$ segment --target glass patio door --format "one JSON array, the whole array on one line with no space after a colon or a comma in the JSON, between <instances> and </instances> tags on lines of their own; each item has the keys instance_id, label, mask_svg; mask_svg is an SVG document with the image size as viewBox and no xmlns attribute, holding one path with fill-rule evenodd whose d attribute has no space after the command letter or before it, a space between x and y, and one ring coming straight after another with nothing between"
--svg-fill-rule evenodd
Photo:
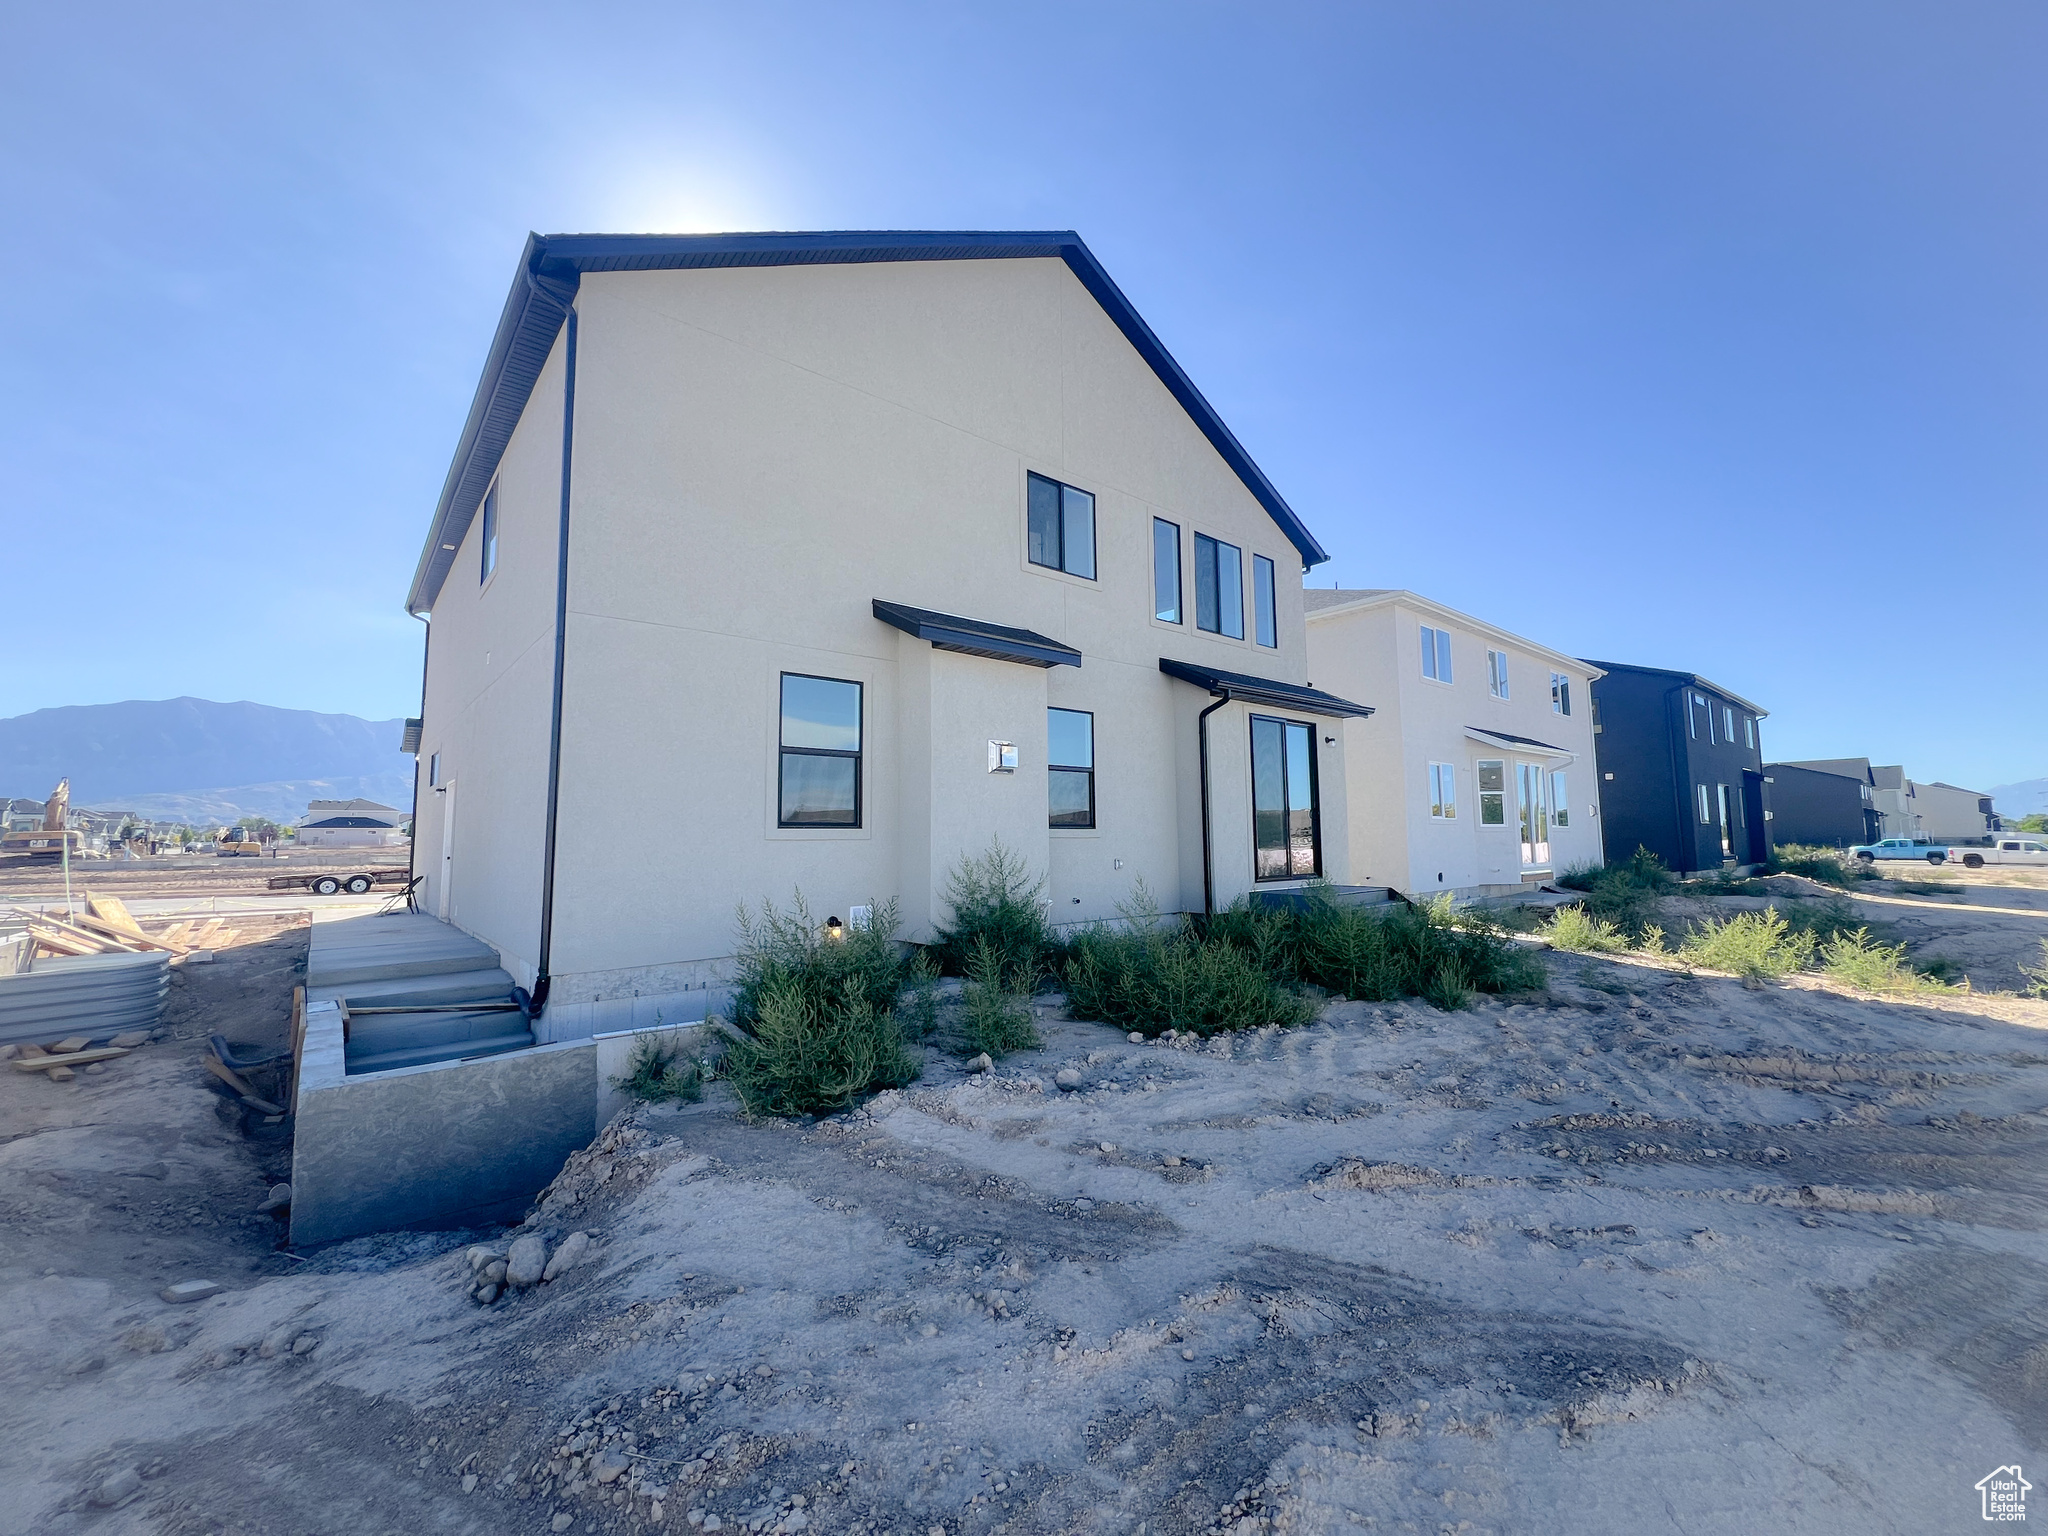
<instances>
[{"instance_id":1,"label":"glass patio door","mask_svg":"<svg viewBox=\"0 0 2048 1536\"><path fill-rule=\"evenodd\" d=\"M1551 860L1549 834L1552 811L1549 796L1549 775L1540 764L1516 763L1520 822L1521 859L1524 870L1549 867Z\"/></svg>"}]
</instances>

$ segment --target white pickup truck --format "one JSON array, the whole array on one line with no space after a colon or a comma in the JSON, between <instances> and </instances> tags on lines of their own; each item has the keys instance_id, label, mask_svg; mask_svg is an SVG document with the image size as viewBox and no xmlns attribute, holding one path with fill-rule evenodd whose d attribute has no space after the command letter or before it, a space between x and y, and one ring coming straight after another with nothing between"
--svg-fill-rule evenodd
<instances>
[{"instance_id":1,"label":"white pickup truck","mask_svg":"<svg viewBox=\"0 0 2048 1536\"><path fill-rule=\"evenodd\" d=\"M2048 866L2048 837L2036 835L2019 837L1999 836L1990 847L1953 847L1948 850L1948 858L1973 869L1991 865L2019 865Z\"/></svg>"}]
</instances>

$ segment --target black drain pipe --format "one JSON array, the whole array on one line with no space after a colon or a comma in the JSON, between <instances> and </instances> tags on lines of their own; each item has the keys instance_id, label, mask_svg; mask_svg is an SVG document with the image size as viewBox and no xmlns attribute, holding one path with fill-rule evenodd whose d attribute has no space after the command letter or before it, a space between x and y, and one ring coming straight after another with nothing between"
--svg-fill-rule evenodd
<instances>
[{"instance_id":1,"label":"black drain pipe","mask_svg":"<svg viewBox=\"0 0 2048 1536\"><path fill-rule=\"evenodd\" d=\"M1227 690L1216 696L1215 702L1198 714L1198 747L1201 800L1201 821L1205 917L1212 917L1214 913L1213 876L1211 844L1211 802L1207 722L1210 715L1232 700Z\"/></svg>"},{"instance_id":2,"label":"black drain pipe","mask_svg":"<svg viewBox=\"0 0 2048 1536\"><path fill-rule=\"evenodd\" d=\"M565 662L575 390L579 320L572 300L565 304L567 333L566 344L554 652L541 911L536 976L531 996L523 1001L522 1010L531 1021L545 1010L551 985L550 967L557 841ZM533 273L527 275L535 290L555 303L564 302L541 289ZM515 1002L522 998L515 988Z\"/></svg>"}]
</instances>

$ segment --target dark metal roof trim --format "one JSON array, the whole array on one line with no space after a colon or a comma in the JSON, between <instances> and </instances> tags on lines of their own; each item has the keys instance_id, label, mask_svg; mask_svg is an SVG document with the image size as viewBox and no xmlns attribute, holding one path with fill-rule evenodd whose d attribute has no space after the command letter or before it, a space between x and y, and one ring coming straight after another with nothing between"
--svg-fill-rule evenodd
<instances>
[{"instance_id":1,"label":"dark metal roof trim","mask_svg":"<svg viewBox=\"0 0 2048 1536\"><path fill-rule=\"evenodd\" d=\"M1325 716L1366 718L1375 712L1374 707L1354 703L1312 688L1160 658L1159 667L1164 674L1206 690L1215 695L1244 702L1264 704Z\"/></svg>"},{"instance_id":2,"label":"dark metal roof trim","mask_svg":"<svg viewBox=\"0 0 2048 1536\"><path fill-rule=\"evenodd\" d=\"M1535 739L1486 728L1468 725L1467 730L1476 734L1504 742L1539 748L1546 751L1569 755L1574 755L1571 750Z\"/></svg>"},{"instance_id":3,"label":"dark metal roof trim","mask_svg":"<svg viewBox=\"0 0 2048 1536\"><path fill-rule=\"evenodd\" d=\"M1599 661L1579 658L1588 665L1610 672L1622 671L1661 676L1683 681L1715 693L1755 714L1759 718L1768 718L1769 711L1737 694L1695 673L1635 664Z\"/></svg>"},{"instance_id":4,"label":"dark metal roof trim","mask_svg":"<svg viewBox=\"0 0 2048 1536\"><path fill-rule=\"evenodd\" d=\"M1014 232L958 231L843 231L839 232L694 235L530 235L440 498L408 598L408 612L425 612L437 598L459 548L586 273L757 266L1057 257L1067 264L1311 567L1330 558L1074 231Z\"/></svg>"},{"instance_id":5,"label":"dark metal roof trim","mask_svg":"<svg viewBox=\"0 0 2048 1536\"><path fill-rule=\"evenodd\" d=\"M872 603L874 617L941 649L1044 668L1061 665L1082 666L1082 652L1035 632L875 599Z\"/></svg>"}]
</instances>

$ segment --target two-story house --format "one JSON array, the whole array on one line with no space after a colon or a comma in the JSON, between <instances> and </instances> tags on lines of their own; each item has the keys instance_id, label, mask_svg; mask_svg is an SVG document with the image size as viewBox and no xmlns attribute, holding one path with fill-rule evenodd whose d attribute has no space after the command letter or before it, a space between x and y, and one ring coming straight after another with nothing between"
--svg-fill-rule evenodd
<instances>
[{"instance_id":1,"label":"two-story house","mask_svg":"<svg viewBox=\"0 0 2048 1536\"><path fill-rule=\"evenodd\" d=\"M1360 884L1384 884L1408 894L1490 895L1516 892L1565 868L1601 860L1589 690L1598 668L1404 589L1304 590L1310 679L1343 697L1370 698L1377 712L1367 721L1345 722L1343 734L1351 873Z\"/></svg>"},{"instance_id":2,"label":"two-story house","mask_svg":"<svg viewBox=\"0 0 2048 1536\"><path fill-rule=\"evenodd\" d=\"M1592 685L1603 840L1607 863L1626 861L1641 847L1659 855L1672 870L1688 872L1764 864L1769 859L1773 836L1761 752L1761 723L1765 710L1694 673L1602 661L1593 663L1604 674Z\"/></svg>"},{"instance_id":3,"label":"two-story house","mask_svg":"<svg viewBox=\"0 0 2048 1536\"><path fill-rule=\"evenodd\" d=\"M735 906L802 890L821 918L859 922L870 902L895 900L913 941L943 922L949 872L999 838L1041 876L1056 923L1111 918L1141 880L1165 912L1213 910L1250 891L1351 878L1343 722L1368 708L1310 686L1300 576L1324 551L1074 233L895 233L532 237L523 255L407 601L429 624L415 846L424 907L490 943L545 1009L541 1040L587 1034L600 1000L673 997L683 1019L735 949ZM662 826L622 837L593 808L624 802L668 807Z\"/></svg>"},{"instance_id":4,"label":"two-story house","mask_svg":"<svg viewBox=\"0 0 2048 1536\"><path fill-rule=\"evenodd\" d=\"M1772 838L1775 845L1812 845L1844 848L1882 838L1882 817L1875 804L1868 763L1861 760L1836 760L1836 766L1824 767L1795 762L1771 763L1763 767L1770 793ZM1862 761L1862 772L1837 771Z\"/></svg>"}]
</instances>

